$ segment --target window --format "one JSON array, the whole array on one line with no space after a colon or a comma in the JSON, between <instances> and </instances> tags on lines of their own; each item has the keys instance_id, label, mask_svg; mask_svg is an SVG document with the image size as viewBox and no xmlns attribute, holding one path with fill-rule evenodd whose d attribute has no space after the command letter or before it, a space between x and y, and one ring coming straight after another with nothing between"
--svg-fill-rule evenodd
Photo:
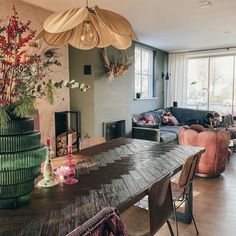
<instances>
[{"instance_id":1,"label":"window","mask_svg":"<svg viewBox=\"0 0 236 236\"><path fill-rule=\"evenodd\" d=\"M236 85L235 72L236 68L235 64L236 56L217 56L219 57L197 58L189 59L188 65L187 90L187 102L186 106L190 108L202 109L207 110L214 110L219 112L223 115L231 113L236 117L236 89L235 91Z\"/></svg>"},{"instance_id":2,"label":"window","mask_svg":"<svg viewBox=\"0 0 236 236\"><path fill-rule=\"evenodd\" d=\"M135 45L135 94L140 93L141 93L141 98L152 98L153 96L153 51L140 46Z\"/></svg>"}]
</instances>

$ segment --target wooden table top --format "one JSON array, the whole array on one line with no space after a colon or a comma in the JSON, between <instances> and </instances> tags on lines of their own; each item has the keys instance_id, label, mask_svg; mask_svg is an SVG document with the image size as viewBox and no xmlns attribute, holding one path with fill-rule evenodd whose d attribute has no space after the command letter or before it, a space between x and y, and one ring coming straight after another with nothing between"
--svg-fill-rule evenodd
<instances>
[{"instance_id":1,"label":"wooden table top","mask_svg":"<svg viewBox=\"0 0 236 236\"><path fill-rule=\"evenodd\" d=\"M194 154L199 155L204 151L204 148L191 147L176 145L161 145L151 141L121 138L80 151L76 156L79 161L76 166L76 173L78 177L78 183L74 185L57 186L50 188L41 188L37 187L31 194L31 200L29 204L18 209L10 210L0 210L0 234L9 235L65 235L107 206L117 207L120 213L130 206L143 198L147 193L149 187L155 182L161 179L171 172L177 173L181 168L186 158L190 155Z\"/></svg>"}]
</instances>

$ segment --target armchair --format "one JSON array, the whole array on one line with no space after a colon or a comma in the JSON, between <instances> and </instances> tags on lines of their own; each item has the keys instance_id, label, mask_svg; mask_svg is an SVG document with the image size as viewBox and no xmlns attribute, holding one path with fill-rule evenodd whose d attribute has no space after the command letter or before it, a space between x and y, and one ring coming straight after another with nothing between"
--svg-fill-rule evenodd
<instances>
[{"instance_id":1,"label":"armchair","mask_svg":"<svg viewBox=\"0 0 236 236\"><path fill-rule=\"evenodd\" d=\"M196 170L196 175L200 177L216 177L220 175L224 171L227 160L230 156L231 153L228 148L229 148L230 135L228 131L221 131L223 130L217 131L208 129L204 129L201 125L193 125L189 128L181 128L179 135L179 143L183 145L196 146L205 147L205 152L200 156L198 164Z\"/></svg>"}]
</instances>

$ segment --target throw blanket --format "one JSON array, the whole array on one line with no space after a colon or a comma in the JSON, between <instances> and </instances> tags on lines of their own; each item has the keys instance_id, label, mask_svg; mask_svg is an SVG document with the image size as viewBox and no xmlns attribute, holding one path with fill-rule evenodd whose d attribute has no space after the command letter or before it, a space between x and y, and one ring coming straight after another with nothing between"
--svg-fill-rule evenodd
<instances>
[{"instance_id":1,"label":"throw blanket","mask_svg":"<svg viewBox=\"0 0 236 236\"><path fill-rule=\"evenodd\" d=\"M92 218L68 234L67 236L124 236L126 235L125 230L124 224L123 224L118 215L118 214L117 210L113 208L108 207L106 208L105 208L97 214Z\"/></svg>"}]
</instances>

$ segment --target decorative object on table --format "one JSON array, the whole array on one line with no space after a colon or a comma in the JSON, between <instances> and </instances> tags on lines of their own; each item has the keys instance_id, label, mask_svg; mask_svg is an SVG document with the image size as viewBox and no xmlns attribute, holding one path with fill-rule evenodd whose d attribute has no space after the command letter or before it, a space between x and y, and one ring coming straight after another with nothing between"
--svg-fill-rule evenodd
<instances>
[{"instance_id":1,"label":"decorative object on table","mask_svg":"<svg viewBox=\"0 0 236 236\"><path fill-rule=\"evenodd\" d=\"M14 119L9 121L4 125L0 122L0 208L3 209L16 208L29 202L30 198L29 194L34 188L34 180L40 173L40 164L45 158L46 152L46 148L40 145L40 133L35 131L34 130L34 123L33 119Z\"/></svg>"},{"instance_id":2,"label":"decorative object on table","mask_svg":"<svg viewBox=\"0 0 236 236\"><path fill-rule=\"evenodd\" d=\"M48 44L54 46L60 46L64 45L68 43L74 47L80 49L87 50L91 49L95 47L102 48L107 47L110 45L121 50L129 48L132 44L132 39L137 40L137 37L134 32L130 23L122 16L114 12L108 10L102 9L97 6L92 7L88 6L88 0L86 6L86 7L72 9L50 15L44 22L43 31L41 31L37 38L41 38Z\"/></svg>"},{"instance_id":3,"label":"decorative object on table","mask_svg":"<svg viewBox=\"0 0 236 236\"><path fill-rule=\"evenodd\" d=\"M72 151L78 151L79 149L79 136L80 138L79 129L79 113L76 111L65 111L61 112L55 112L55 127L56 147L56 156L60 156L67 155L68 138L71 133L72 135Z\"/></svg>"},{"instance_id":4,"label":"decorative object on table","mask_svg":"<svg viewBox=\"0 0 236 236\"><path fill-rule=\"evenodd\" d=\"M59 182L59 181L53 178L53 171L51 161L51 141L49 137L48 137L46 141L47 154L46 155L46 161L45 161L43 173L44 179L38 182L38 186L41 187L52 187L60 183Z\"/></svg>"},{"instance_id":5,"label":"decorative object on table","mask_svg":"<svg viewBox=\"0 0 236 236\"><path fill-rule=\"evenodd\" d=\"M122 76L127 72L129 68L133 63L133 57L129 57L128 59L126 52L124 51L120 51L120 53L117 59L117 61L110 62L109 58L108 57L107 50L108 49L104 48L102 50L102 55L106 72L109 79L109 81L111 81L115 78Z\"/></svg>"},{"instance_id":6,"label":"decorative object on table","mask_svg":"<svg viewBox=\"0 0 236 236\"><path fill-rule=\"evenodd\" d=\"M61 182L65 184L72 185L77 183L78 181L75 177L75 169L73 167L69 166L62 166L60 167L55 169L54 171L55 173L58 177Z\"/></svg>"},{"instance_id":7,"label":"decorative object on table","mask_svg":"<svg viewBox=\"0 0 236 236\"><path fill-rule=\"evenodd\" d=\"M68 152L67 156L68 162L65 163L65 165L71 167L75 166L75 162L73 161L72 150L72 134L69 134L68 137L68 145L67 149L68 147Z\"/></svg>"},{"instance_id":8,"label":"decorative object on table","mask_svg":"<svg viewBox=\"0 0 236 236\"><path fill-rule=\"evenodd\" d=\"M63 81L56 83L51 80L46 81L45 77L47 73L51 71L51 66L60 65L59 61L52 58L48 59L42 59L40 55L35 54L30 54L27 50L36 32L30 29L30 20L25 24L20 21L13 5L13 14L4 26L0 26L0 208L16 208L29 202L29 194L34 188L34 180L40 173L40 164L45 160L46 148L40 144L40 133L35 131L32 117L37 114L34 103L37 98L46 97L49 102L53 102L53 94L56 88L71 87L77 87L86 92L88 86L74 82L69 82Z\"/></svg>"},{"instance_id":9,"label":"decorative object on table","mask_svg":"<svg viewBox=\"0 0 236 236\"><path fill-rule=\"evenodd\" d=\"M86 91L89 87L74 81L67 81L55 82L50 79L46 80L45 78L48 73L52 71L51 66L60 66L60 62L54 58L44 59L33 50L32 54L27 49L32 41L36 32L30 29L30 20L25 24L20 22L15 8L13 6L13 16L10 16L9 23L0 28L0 106L0 123L6 123L11 118L26 118L34 116L36 112L34 105L35 99L45 97L51 105L54 101L54 95L55 89L66 88L64 87L73 88L78 88L82 91Z\"/></svg>"}]
</instances>

